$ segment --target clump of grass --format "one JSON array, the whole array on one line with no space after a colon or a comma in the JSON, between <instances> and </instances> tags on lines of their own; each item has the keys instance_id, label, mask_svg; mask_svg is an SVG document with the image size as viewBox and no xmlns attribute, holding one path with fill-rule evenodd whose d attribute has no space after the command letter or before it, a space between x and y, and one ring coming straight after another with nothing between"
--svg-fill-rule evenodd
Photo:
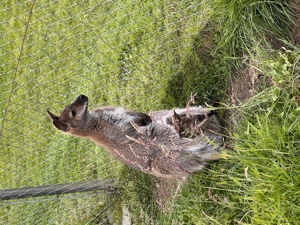
<instances>
[{"instance_id":1,"label":"clump of grass","mask_svg":"<svg viewBox=\"0 0 300 225\"><path fill-rule=\"evenodd\" d=\"M249 105L246 106L245 113L247 120L239 126L236 135L237 140L235 145L238 152L240 162L248 168L248 173L250 184L248 191L252 194L248 197L251 210L251 222L254 224L273 224L277 223L286 224L296 224L300 217L299 205L300 201L298 188L300 181L298 159L300 151L299 143L300 135L299 78L299 62L300 52L296 47L293 51L287 51L265 59L260 67L262 72L268 76L273 85L249 101Z\"/></svg>"},{"instance_id":2,"label":"clump of grass","mask_svg":"<svg viewBox=\"0 0 300 225\"><path fill-rule=\"evenodd\" d=\"M299 133L300 129L299 122L299 107L285 90L281 90L274 93L275 97L274 100L264 112L256 110L251 112L253 116L244 123L242 127L244 132L239 131L237 136L239 140L236 144L236 148L239 154L239 159L248 170L248 177L251 185L247 188L250 194L248 198L251 209L251 221L255 224L273 224L275 221L286 224L298 221L300 215L299 206L300 201L298 188L300 180L298 163L299 147Z\"/></svg>"},{"instance_id":3,"label":"clump of grass","mask_svg":"<svg viewBox=\"0 0 300 225\"><path fill-rule=\"evenodd\" d=\"M232 1L226 0L214 0L213 5L214 11L215 13L213 17L219 25L218 27L220 32L219 47L222 48L228 48L231 56L235 56L239 55L252 45L265 40L265 35L274 35L279 38L286 37L286 34L289 33L288 29L292 20L292 14L290 6L286 1L268 1L246 0L242 1L236 0ZM253 37L255 41L253 44Z\"/></svg>"}]
</instances>

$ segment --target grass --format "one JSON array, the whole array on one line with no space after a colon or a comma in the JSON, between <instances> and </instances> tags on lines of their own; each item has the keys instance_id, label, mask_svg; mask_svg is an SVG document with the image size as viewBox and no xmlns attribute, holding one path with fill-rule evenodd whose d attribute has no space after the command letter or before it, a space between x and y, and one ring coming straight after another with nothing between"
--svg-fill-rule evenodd
<instances>
[{"instance_id":1,"label":"grass","mask_svg":"<svg viewBox=\"0 0 300 225\"><path fill-rule=\"evenodd\" d=\"M136 224L297 224L300 218L299 200L299 168L298 164L300 131L299 112L299 45L291 36L292 12L298 5L288 1L259 1L251 0L237 1L215 0L211 1L157 1L123 2L107 1L101 3L86 1L75 3L68 1L19 2L15 1L0 3L0 29L4 32L0 37L1 72L0 137L0 189L99 179L114 178L123 186L120 192L122 199L103 194L71 195L61 198L56 197L1 202L0 217L5 224L71 224L108 224L121 221L121 203L129 208ZM191 92L198 93L197 101L202 104L220 100L224 104L221 114L229 110L239 114L240 122L234 125L227 138L232 150L226 150L226 157L190 177L176 198L171 198L163 209L157 205L154 195L155 178L132 170L115 161L101 149L89 141L66 136L55 131L45 112L48 108L57 114L80 93L90 96L90 106L107 105L121 105L127 108L146 112L152 110L185 106ZM243 76L247 68L254 68L260 76L260 87L255 95L239 106L230 105L229 79Z\"/></svg>"},{"instance_id":2,"label":"grass","mask_svg":"<svg viewBox=\"0 0 300 225\"><path fill-rule=\"evenodd\" d=\"M297 224L300 218L299 203L299 166L296 161L299 155L299 103L295 94L298 87L292 78L290 84L287 79L283 86L273 86L250 99L241 109L246 119L236 127L236 132L232 135L234 151L227 151L230 157L219 162L203 172L193 176L178 198L172 202L175 209L168 214L168 218L163 218L163 221L174 221L186 224ZM274 70L266 71L276 81L277 74ZM294 64L289 68L290 78L294 77L292 70ZM181 218L176 215L185 216Z\"/></svg>"}]
</instances>

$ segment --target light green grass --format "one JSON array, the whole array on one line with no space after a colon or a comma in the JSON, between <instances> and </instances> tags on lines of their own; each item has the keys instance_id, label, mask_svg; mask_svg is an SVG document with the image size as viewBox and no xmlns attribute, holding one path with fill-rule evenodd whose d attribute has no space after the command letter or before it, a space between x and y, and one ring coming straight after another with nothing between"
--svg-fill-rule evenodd
<instances>
[{"instance_id":1,"label":"light green grass","mask_svg":"<svg viewBox=\"0 0 300 225\"><path fill-rule=\"evenodd\" d=\"M0 138L0 189L110 178L116 178L123 188L120 192L122 198L118 200L113 196L100 194L93 196L68 196L62 199L46 199L0 203L0 219L7 224L87 224L108 223L114 220L120 223L120 203L127 205L132 212L133 220L139 224L296 224L300 217L299 201L299 168L297 158L299 154L299 69L299 48L290 43L288 29L291 24L290 3L283 1L227 1L215 0L210 2L202 1L138 1L106 1L102 3L91 1L74 2L68 1L19 2L15 1L0 3L0 28L3 34L0 38L1 71ZM79 94L87 94L90 98L90 106L111 105L121 105L127 108L146 112L152 110L185 106L191 92L198 92L198 103L211 103L218 99L227 104L227 86L229 77L240 73L250 59L254 62L261 74L270 80L268 87L237 109L243 112L245 120L240 123L229 137L233 150L227 150L228 157L191 176L176 199L170 199L169 211L161 212L152 196L155 179L125 167L111 158L106 152L89 141L67 136L56 131L45 113L48 108L57 114ZM282 39L293 50L279 51L269 46L265 34L270 34ZM33 14L28 21L32 4ZM214 200L208 195L209 188Z\"/></svg>"}]
</instances>

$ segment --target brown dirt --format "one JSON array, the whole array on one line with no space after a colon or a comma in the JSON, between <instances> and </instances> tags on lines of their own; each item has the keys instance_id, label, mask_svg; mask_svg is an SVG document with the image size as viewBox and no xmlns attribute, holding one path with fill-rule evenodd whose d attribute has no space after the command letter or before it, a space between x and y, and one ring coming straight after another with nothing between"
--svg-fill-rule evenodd
<instances>
[{"instance_id":1,"label":"brown dirt","mask_svg":"<svg viewBox=\"0 0 300 225\"><path fill-rule=\"evenodd\" d=\"M250 60L246 66L239 71L239 74L234 74L229 81L229 87L228 91L229 101L229 105L234 107L231 109L227 109L221 119L223 124L224 129L227 134L230 134L235 126L241 119L243 115L242 111L239 108L235 107L240 105L253 96L261 89L267 84L268 85L268 78L267 78L257 70L254 62ZM263 81L263 80L267 80L267 82Z\"/></svg>"},{"instance_id":2,"label":"brown dirt","mask_svg":"<svg viewBox=\"0 0 300 225\"><path fill-rule=\"evenodd\" d=\"M294 24L291 30L292 39L294 43L295 44L300 45L300 4L299 0L295 0L293 4L292 4L293 6L295 18L294 19Z\"/></svg>"}]
</instances>

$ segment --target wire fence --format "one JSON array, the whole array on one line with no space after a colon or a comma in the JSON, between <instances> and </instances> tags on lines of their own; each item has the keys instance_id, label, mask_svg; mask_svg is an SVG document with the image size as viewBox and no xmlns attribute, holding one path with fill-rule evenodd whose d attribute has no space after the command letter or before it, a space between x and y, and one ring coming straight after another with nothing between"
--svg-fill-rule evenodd
<instances>
[{"instance_id":1,"label":"wire fence","mask_svg":"<svg viewBox=\"0 0 300 225\"><path fill-rule=\"evenodd\" d=\"M120 105L128 108L145 112L162 108L170 108L183 104L192 92L197 92L194 82L200 87L206 82L201 77L202 73L198 67L204 64L198 58L199 50L195 43L210 14L211 9L207 1L132 1L88 0L78 1L56 0L5 0L0 2L0 54L1 58L0 75L0 108L0 175L0 190L88 181L113 179L116 183L123 166L103 150L89 141L66 136L56 131L46 113L47 108L58 114L80 94L85 94L91 98L91 107L103 105ZM84 194L78 193L61 196L47 196L35 198L0 201L0 220L4 224L111 224L121 220L113 210L118 201L108 192L90 192ZM214 90L209 88L200 96L205 100Z\"/></svg>"}]
</instances>

